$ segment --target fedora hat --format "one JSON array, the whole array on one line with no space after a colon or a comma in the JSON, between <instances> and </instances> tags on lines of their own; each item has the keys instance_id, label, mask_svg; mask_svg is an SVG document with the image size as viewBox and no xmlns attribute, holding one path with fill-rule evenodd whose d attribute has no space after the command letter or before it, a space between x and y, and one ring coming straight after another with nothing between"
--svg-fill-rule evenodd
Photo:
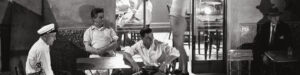
<instances>
[{"instance_id":1,"label":"fedora hat","mask_svg":"<svg viewBox=\"0 0 300 75\"><path fill-rule=\"evenodd\" d=\"M270 8L267 13L266 15L271 16L278 16L282 14L282 11L281 13L277 7L274 8Z\"/></svg>"}]
</instances>

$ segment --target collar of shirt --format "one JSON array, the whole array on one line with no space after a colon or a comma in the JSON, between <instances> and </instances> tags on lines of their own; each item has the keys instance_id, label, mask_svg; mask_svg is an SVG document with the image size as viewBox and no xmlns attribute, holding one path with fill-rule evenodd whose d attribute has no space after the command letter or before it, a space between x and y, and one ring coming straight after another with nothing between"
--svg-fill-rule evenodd
<instances>
[{"instance_id":1,"label":"collar of shirt","mask_svg":"<svg viewBox=\"0 0 300 75\"><path fill-rule=\"evenodd\" d=\"M272 23L271 22L271 26L276 26L276 24Z\"/></svg>"},{"instance_id":2,"label":"collar of shirt","mask_svg":"<svg viewBox=\"0 0 300 75\"><path fill-rule=\"evenodd\" d=\"M276 30L276 29L278 22L277 24L273 23L270 23L271 26L270 27L272 31L272 27L274 29L273 32L277 31Z\"/></svg>"},{"instance_id":3,"label":"collar of shirt","mask_svg":"<svg viewBox=\"0 0 300 75\"><path fill-rule=\"evenodd\" d=\"M49 45L45 42L46 41L41 38L40 37L38 41L40 41L40 45L44 46L45 47L49 47Z\"/></svg>"},{"instance_id":4,"label":"collar of shirt","mask_svg":"<svg viewBox=\"0 0 300 75\"><path fill-rule=\"evenodd\" d=\"M155 41L153 38L152 43L153 44L151 44L149 49L147 49L145 45L144 46L143 41L141 42L142 46L142 48L146 49L147 50L155 50L155 46L156 46L154 41Z\"/></svg>"},{"instance_id":5,"label":"collar of shirt","mask_svg":"<svg viewBox=\"0 0 300 75\"><path fill-rule=\"evenodd\" d=\"M106 28L102 27L104 26L100 27L100 28L93 25L92 28L92 30L98 30L102 31Z\"/></svg>"},{"instance_id":6,"label":"collar of shirt","mask_svg":"<svg viewBox=\"0 0 300 75\"><path fill-rule=\"evenodd\" d=\"M139 43L141 44L141 48L143 49L140 49L144 52L141 52L146 54L141 54L142 57L145 65L147 65L158 66L159 64L157 61L160 56L161 56L161 51L162 53L161 49L157 49L158 45L154 43L157 43L154 41L157 41L153 39L153 41L149 49L146 48L143 44L143 42Z\"/></svg>"}]
</instances>

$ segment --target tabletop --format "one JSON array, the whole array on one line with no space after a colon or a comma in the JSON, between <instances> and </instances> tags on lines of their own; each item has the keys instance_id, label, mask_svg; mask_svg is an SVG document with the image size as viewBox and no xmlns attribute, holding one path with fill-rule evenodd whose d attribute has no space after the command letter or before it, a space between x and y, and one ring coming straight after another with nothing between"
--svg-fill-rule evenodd
<instances>
[{"instance_id":1,"label":"tabletop","mask_svg":"<svg viewBox=\"0 0 300 75\"><path fill-rule=\"evenodd\" d=\"M296 62L299 60L294 56L289 56L286 51L268 51L264 53L266 54L265 55L270 59L271 59L272 62Z\"/></svg>"},{"instance_id":2,"label":"tabletop","mask_svg":"<svg viewBox=\"0 0 300 75\"><path fill-rule=\"evenodd\" d=\"M113 56L115 57L108 57L92 58L78 58L76 62L77 62L77 69L82 70L99 70L114 69L130 68L132 68L129 65L125 64L124 59L123 61L123 57L117 56Z\"/></svg>"}]
</instances>

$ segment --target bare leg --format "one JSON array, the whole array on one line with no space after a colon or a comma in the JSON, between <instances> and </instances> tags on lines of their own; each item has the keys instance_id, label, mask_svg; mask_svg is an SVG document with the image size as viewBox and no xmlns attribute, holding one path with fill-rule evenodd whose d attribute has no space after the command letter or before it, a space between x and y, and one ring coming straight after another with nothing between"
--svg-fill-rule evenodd
<instances>
[{"instance_id":1,"label":"bare leg","mask_svg":"<svg viewBox=\"0 0 300 75\"><path fill-rule=\"evenodd\" d=\"M184 44L184 33L186 29L187 25L187 23L185 19L186 8L187 0L172 0L172 3L170 11L170 22L172 26L173 38L173 45L178 49L180 53L179 62L179 70L182 70L182 73L188 73L187 70L187 64L188 58L184 48L183 42Z\"/></svg>"},{"instance_id":2,"label":"bare leg","mask_svg":"<svg viewBox=\"0 0 300 75\"><path fill-rule=\"evenodd\" d=\"M175 47L176 48L178 49L180 53L179 62L179 69L182 70L182 73L187 73L187 64L188 58L183 45L184 41L184 33L186 29L187 24L185 18L185 17L172 16L172 14L170 18L170 19L172 27L173 37L173 43Z\"/></svg>"}]
</instances>

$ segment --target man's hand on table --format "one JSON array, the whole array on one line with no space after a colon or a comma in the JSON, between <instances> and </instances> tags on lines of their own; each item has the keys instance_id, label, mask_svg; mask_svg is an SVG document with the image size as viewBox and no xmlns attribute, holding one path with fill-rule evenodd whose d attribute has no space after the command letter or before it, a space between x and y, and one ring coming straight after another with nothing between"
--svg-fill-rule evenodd
<instances>
[{"instance_id":1,"label":"man's hand on table","mask_svg":"<svg viewBox=\"0 0 300 75\"><path fill-rule=\"evenodd\" d=\"M97 48L97 54L101 56L103 56L106 52L102 50L98 50Z\"/></svg>"},{"instance_id":2,"label":"man's hand on table","mask_svg":"<svg viewBox=\"0 0 300 75\"><path fill-rule=\"evenodd\" d=\"M160 71L164 73L166 72L167 64L163 63L165 64L160 65L159 70Z\"/></svg>"},{"instance_id":3,"label":"man's hand on table","mask_svg":"<svg viewBox=\"0 0 300 75\"><path fill-rule=\"evenodd\" d=\"M137 72L141 69L140 68L137 64L136 64L132 65L132 67L133 71Z\"/></svg>"},{"instance_id":4,"label":"man's hand on table","mask_svg":"<svg viewBox=\"0 0 300 75\"><path fill-rule=\"evenodd\" d=\"M265 55L263 55L263 61L265 64L269 64L268 57Z\"/></svg>"}]
</instances>

